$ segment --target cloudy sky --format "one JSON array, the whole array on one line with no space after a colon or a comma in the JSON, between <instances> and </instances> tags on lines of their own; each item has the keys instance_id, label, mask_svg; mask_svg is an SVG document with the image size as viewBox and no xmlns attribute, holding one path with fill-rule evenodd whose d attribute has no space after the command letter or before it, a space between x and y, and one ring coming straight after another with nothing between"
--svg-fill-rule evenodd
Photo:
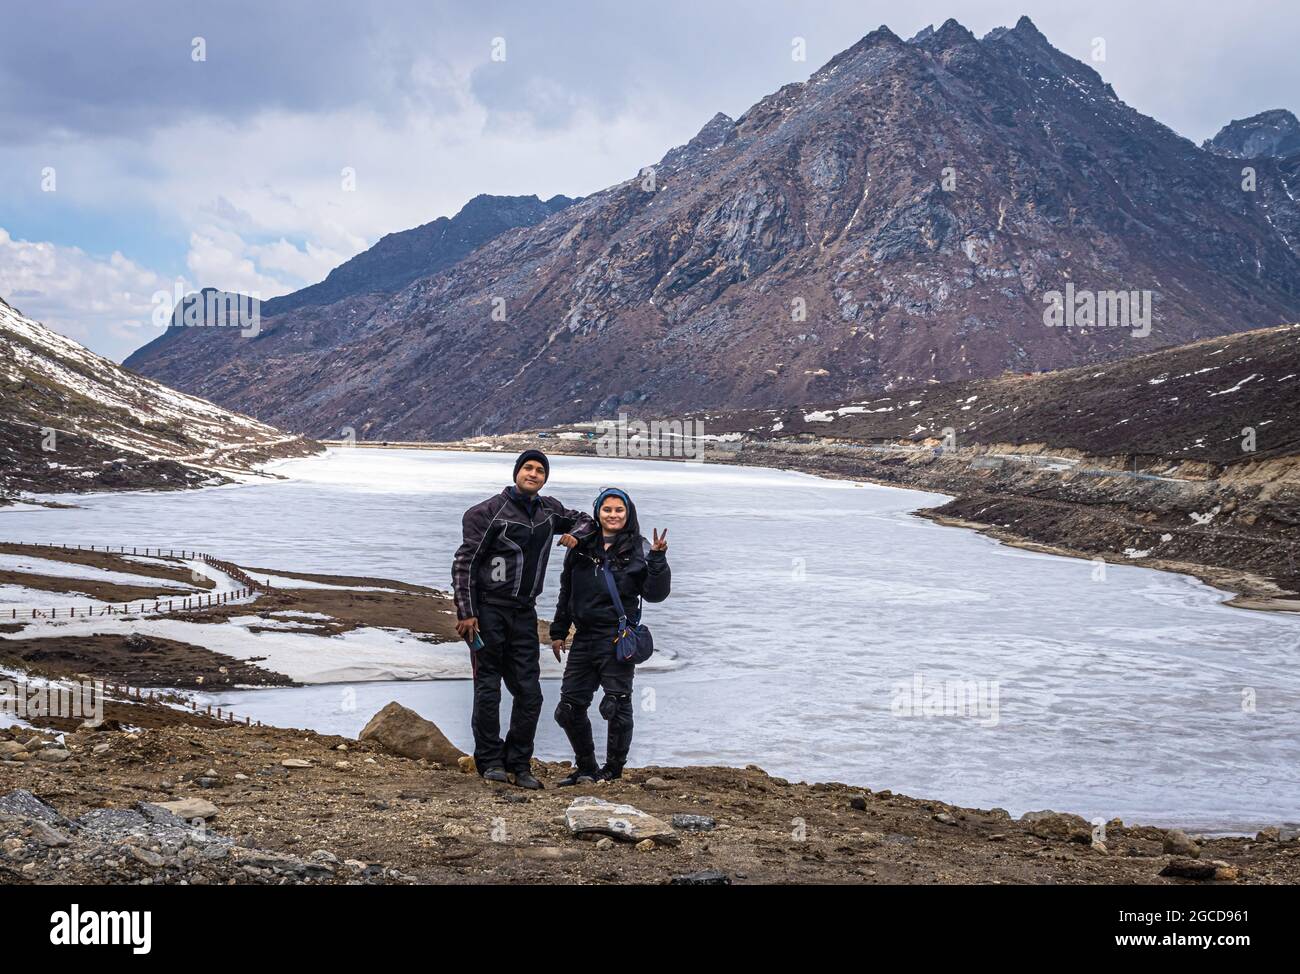
<instances>
[{"instance_id":1,"label":"cloudy sky","mask_svg":"<svg viewBox=\"0 0 1300 974\"><path fill-rule=\"evenodd\" d=\"M1300 16L1291 2L997 2L780 2L776 0L658 0L654 3L302 0L209 3L168 0L113 4L44 0L9 6L0 38L0 294L26 313L118 360L153 337L154 293L209 285L273 297L315 281L384 234L452 214L476 193L584 195L626 178L691 136L718 110L734 116L782 84L801 79L881 23L903 37L954 16L978 36L1027 14L1058 48L1094 65L1125 101L1199 143L1227 122L1278 106L1300 111ZM807 61L790 57L794 37L806 39ZM1098 37L1105 40L1105 62L1091 60ZM344 169L355 172L355 189L344 190Z\"/></svg>"}]
</instances>

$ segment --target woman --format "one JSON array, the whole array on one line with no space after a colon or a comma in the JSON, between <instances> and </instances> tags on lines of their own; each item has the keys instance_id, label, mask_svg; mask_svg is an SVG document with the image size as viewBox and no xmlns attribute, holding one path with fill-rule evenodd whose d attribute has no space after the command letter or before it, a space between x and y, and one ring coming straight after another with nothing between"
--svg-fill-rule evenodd
<instances>
[{"instance_id":1,"label":"woman","mask_svg":"<svg viewBox=\"0 0 1300 974\"><path fill-rule=\"evenodd\" d=\"M667 533L655 531L653 544L640 534L635 506L626 492L617 488L604 488L597 497L593 509L600 530L591 533L568 551L563 565L559 598L550 633L555 658L561 662L571 625L577 626L565 669L555 719L565 731L575 751L575 770L557 784L566 786L620 778L631 743L633 725L632 688L635 663L617 659L613 645L621 615L634 625L640 620L640 601L661 602L670 594L670 570L666 559ZM598 684L604 692L599 711L609 724L605 766L598 767L588 711ZM609 562L623 605L615 606L603 574L604 563Z\"/></svg>"}]
</instances>

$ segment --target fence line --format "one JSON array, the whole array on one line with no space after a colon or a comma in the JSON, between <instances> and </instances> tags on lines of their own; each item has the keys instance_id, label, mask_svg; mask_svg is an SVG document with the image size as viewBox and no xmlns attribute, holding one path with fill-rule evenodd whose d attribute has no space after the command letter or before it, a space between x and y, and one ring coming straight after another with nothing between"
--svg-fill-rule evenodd
<instances>
[{"instance_id":1,"label":"fence line","mask_svg":"<svg viewBox=\"0 0 1300 974\"><path fill-rule=\"evenodd\" d=\"M147 703L153 703L165 706L155 690L145 690L125 684L105 683L102 690L105 695L114 695ZM192 712L226 723L260 727L264 726L261 720L254 722L247 715L241 720L230 710L219 707L215 708L208 703L202 711L196 701L190 700L189 707Z\"/></svg>"},{"instance_id":2,"label":"fence line","mask_svg":"<svg viewBox=\"0 0 1300 974\"><path fill-rule=\"evenodd\" d=\"M151 609L148 602L139 603L139 610L132 614L130 603L119 607L114 604L84 607L80 617L136 614L162 614L173 611L194 611L229 604L237 599L273 589L269 582L256 580L234 564L194 550L130 547L130 553L137 556L197 560L220 570L246 586L230 592L196 596L184 599L155 600ZM202 711L196 701L190 700L189 705L192 712L226 723L262 727L263 723L246 716L241 720L230 710L208 704ZM34 542L4 542L6 544L71 551L85 551L126 554L127 546L86 545ZM161 704L156 691L133 687L128 684L104 683L104 692L143 702ZM47 612L32 608L30 618L58 618L59 609L53 608ZM12 608L10 618L18 619L20 611L26 620L29 610ZM69 619L78 617L77 607L71 606L67 608Z\"/></svg>"},{"instance_id":3,"label":"fence line","mask_svg":"<svg viewBox=\"0 0 1300 974\"><path fill-rule=\"evenodd\" d=\"M244 587L228 592L193 596L182 599L159 599L139 602L137 610L132 608L133 603L91 606L42 609L14 607L10 609L10 620L59 619L62 611L68 619L129 615L159 615L177 611L190 612L219 607L261 592L271 591L270 583L254 579L235 564L193 550L173 549L130 547L130 554L137 556L197 560L213 567L242 583ZM70 551L86 551L113 554L127 554L127 546L83 545L34 542L5 542L14 545ZM0 619L4 618L1 608Z\"/></svg>"}]
</instances>

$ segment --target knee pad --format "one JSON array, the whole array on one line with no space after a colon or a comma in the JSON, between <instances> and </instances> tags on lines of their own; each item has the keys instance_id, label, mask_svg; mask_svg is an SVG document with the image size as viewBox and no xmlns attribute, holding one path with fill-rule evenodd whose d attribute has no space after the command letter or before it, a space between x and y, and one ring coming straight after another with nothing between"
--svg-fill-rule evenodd
<instances>
[{"instance_id":1,"label":"knee pad","mask_svg":"<svg viewBox=\"0 0 1300 974\"><path fill-rule=\"evenodd\" d=\"M630 694L622 694L606 693L603 697L599 708L602 717L612 724L631 726L633 714Z\"/></svg>"},{"instance_id":2,"label":"knee pad","mask_svg":"<svg viewBox=\"0 0 1300 974\"><path fill-rule=\"evenodd\" d=\"M554 718L561 727L567 729L576 725L579 721L580 716L578 708L572 704L562 700L557 706L554 713Z\"/></svg>"}]
</instances>

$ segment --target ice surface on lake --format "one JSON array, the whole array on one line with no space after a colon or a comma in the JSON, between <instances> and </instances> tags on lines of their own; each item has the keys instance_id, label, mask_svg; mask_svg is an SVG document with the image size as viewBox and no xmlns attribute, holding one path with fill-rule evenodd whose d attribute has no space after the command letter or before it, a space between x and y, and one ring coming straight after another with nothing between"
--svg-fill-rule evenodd
<instances>
[{"instance_id":1,"label":"ice surface on lake","mask_svg":"<svg viewBox=\"0 0 1300 974\"><path fill-rule=\"evenodd\" d=\"M754 468L556 456L547 490L572 507L587 508L601 485L625 486L637 503L643 530L668 527L674 593L645 612L658 644L677 651L680 668L637 675L634 764L758 764L795 780L836 780L970 805L1021 811L1046 807L1149 823L1241 830L1300 818L1300 678L1294 665L1300 618L1224 608L1223 594L1192 579L1128 565L1107 565L1101 582L1092 563L1007 548L973 532L937 526L907 512L941 501L936 495ZM290 481L177 493L93 495L76 499L82 509L0 513L0 537L66 542L190 546L247 565L306 572L383 576L446 588L464 509L507 484L514 455L356 449L275 465ZM222 694L223 706L276 723L354 735L377 709L394 698L437 721L456 743L469 749L470 686L457 682L332 686ZM551 719L559 683L548 679L537 753L547 759L569 757L563 736ZM963 690L967 716L926 715L926 705L946 688ZM556 551L538 610L552 613L562 552ZM592 709L599 742L604 724Z\"/></svg>"}]
</instances>

